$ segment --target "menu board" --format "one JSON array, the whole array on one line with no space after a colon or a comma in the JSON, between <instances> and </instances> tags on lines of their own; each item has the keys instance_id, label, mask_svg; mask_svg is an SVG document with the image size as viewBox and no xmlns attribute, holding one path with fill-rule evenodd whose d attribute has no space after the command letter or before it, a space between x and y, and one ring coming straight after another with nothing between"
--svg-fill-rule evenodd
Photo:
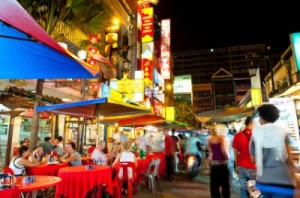
<instances>
[{"instance_id":1,"label":"menu board","mask_svg":"<svg viewBox=\"0 0 300 198\"><path fill-rule=\"evenodd\" d=\"M289 130L289 135L295 139L295 140L299 140L299 132L297 118L295 105L294 101L288 98L270 98L269 101L269 103L274 105L278 108L280 112L280 116L278 120L275 122L279 125L285 127Z\"/></svg>"}]
</instances>

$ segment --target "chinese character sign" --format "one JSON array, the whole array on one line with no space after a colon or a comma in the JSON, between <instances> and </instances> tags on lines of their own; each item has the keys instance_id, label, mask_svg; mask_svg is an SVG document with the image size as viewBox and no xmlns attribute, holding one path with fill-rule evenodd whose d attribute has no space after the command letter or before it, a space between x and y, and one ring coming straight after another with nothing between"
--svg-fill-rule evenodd
<instances>
[{"instance_id":1,"label":"chinese character sign","mask_svg":"<svg viewBox=\"0 0 300 198\"><path fill-rule=\"evenodd\" d=\"M161 73L164 79L170 79L170 40L171 42L170 35L171 35L170 26L171 24L170 19L163 19L161 25L162 25L161 28Z\"/></svg>"}]
</instances>

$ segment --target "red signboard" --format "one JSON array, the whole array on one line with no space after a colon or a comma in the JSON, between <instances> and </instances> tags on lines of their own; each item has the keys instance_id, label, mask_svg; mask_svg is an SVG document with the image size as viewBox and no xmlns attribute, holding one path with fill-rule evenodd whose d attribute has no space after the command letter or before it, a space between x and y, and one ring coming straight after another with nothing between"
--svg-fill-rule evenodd
<instances>
[{"instance_id":1,"label":"red signboard","mask_svg":"<svg viewBox=\"0 0 300 198\"><path fill-rule=\"evenodd\" d=\"M147 59L142 59L142 65L144 73L144 85L147 86L152 86L153 72L153 60Z\"/></svg>"},{"instance_id":2,"label":"red signboard","mask_svg":"<svg viewBox=\"0 0 300 198\"><path fill-rule=\"evenodd\" d=\"M163 116L164 107L162 103L161 103L156 100L154 100L154 110L156 115L159 116Z\"/></svg>"},{"instance_id":3,"label":"red signboard","mask_svg":"<svg viewBox=\"0 0 300 198\"><path fill-rule=\"evenodd\" d=\"M149 7L147 8L143 8L142 11L142 22L141 20L142 25L141 29L142 43L148 42L152 42L153 40L154 35L153 24L153 18L154 20L153 13L153 7Z\"/></svg>"}]
</instances>

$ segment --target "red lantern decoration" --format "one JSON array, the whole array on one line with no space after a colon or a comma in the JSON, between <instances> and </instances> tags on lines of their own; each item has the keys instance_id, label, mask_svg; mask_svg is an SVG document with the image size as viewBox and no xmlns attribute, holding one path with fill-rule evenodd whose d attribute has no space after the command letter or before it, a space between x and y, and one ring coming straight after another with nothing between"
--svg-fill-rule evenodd
<instances>
[{"instance_id":1,"label":"red lantern decoration","mask_svg":"<svg viewBox=\"0 0 300 198\"><path fill-rule=\"evenodd\" d=\"M89 37L89 41L94 44L98 42L99 40L97 36L96 35L92 35Z\"/></svg>"},{"instance_id":2,"label":"red lantern decoration","mask_svg":"<svg viewBox=\"0 0 300 198\"><path fill-rule=\"evenodd\" d=\"M89 52L93 54L96 54L98 50L96 47L92 46L91 45L88 49Z\"/></svg>"},{"instance_id":3,"label":"red lantern decoration","mask_svg":"<svg viewBox=\"0 0 300 198\"><path fill-rule=\"evenodd\" d=\"M88 63L91 65L96 65L97 63L98 62L94 59L93 58L89 59Z\"/></svg>"}]
</instances>

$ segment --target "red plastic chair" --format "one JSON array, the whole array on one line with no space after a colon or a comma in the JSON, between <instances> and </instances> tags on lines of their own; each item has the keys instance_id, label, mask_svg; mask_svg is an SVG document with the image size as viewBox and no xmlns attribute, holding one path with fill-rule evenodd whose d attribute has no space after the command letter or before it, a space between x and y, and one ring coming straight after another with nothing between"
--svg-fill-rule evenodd
<instances>
[{"instance_id":1,"label":"red plastic chair","mask_svg":"<svg viewBox=\"0 0 300 198\"><path fill-rule=\"evenodd\" d=\"M4 166L3 168L3 172L6 174L10 174L14 176L14 173L12 169L7 166Z\"/></svg>"},{"instance_id":2,"label":"red plastic chair","mask_svg":"<svg viewBox=\"0 0 300 198\"><path fill-rule=\"evenodd\" d=\"M128 197L131 198L132 198L132 194L134 189L134 193L137 193L137 187L135 181L137 176L136 173L136 167L134 163L132 162L119 162L116 168L117 169L115 178L117 181L119 194L121 195L122 193L123 182L127 182L128 190L127 188ZM129 175L128 169L131 168L132 170L132 175ZM120 172L124 172L123 173L122 177L120 177Z\"/></svg>"}]
</instances>

